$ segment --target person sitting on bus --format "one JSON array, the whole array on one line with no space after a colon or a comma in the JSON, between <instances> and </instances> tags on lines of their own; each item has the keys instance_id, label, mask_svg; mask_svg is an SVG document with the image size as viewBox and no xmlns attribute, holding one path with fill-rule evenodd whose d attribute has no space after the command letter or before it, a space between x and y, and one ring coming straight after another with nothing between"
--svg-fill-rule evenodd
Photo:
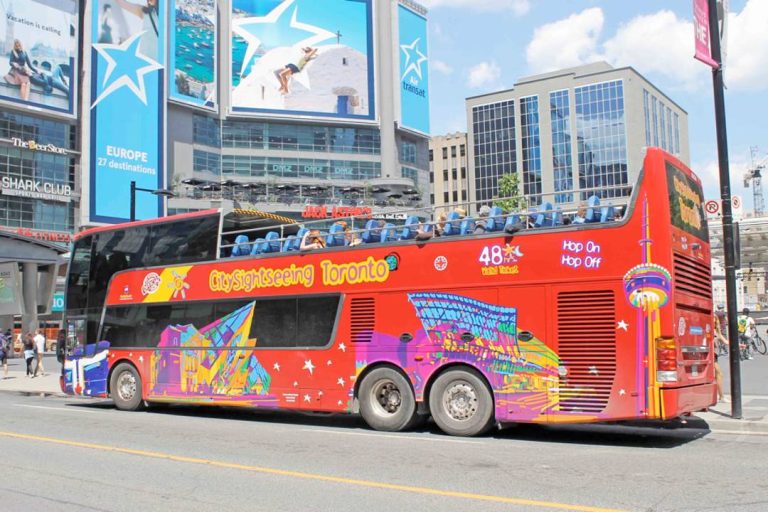
<instances>
[{"instance_id":1,"label":"person sitting on bus","mask_svg":"<svg viewBox=\"0 0 768 512\"><path fill-rule=\"evenodd\" d=\"M345 238L348 246L352 247L358 245L362 243L362 241L352 229L348 226L346 222L340 220L339 224L342 225Z\"/></svg>"},{"instance_id":2,"label":"person sitting on bus","mask_svg":"<svg viewBox=\"0 0 768 512\"><path fill-rule=\"evenodd\" d=\"M300 247L300 251L304 251L304 252L316 249L320 249L325 248L326 244L324 239L320 234L319 230L314 229L307 232L302 239Z\"/></svg>"},{"instance_id":3,"label":"person sitting on bus","mask_svg":"<svg viewBox=\"0 0 768 512\"><path fill-rule=\"evenodd\" d=\"M584 205L580 205L574 217L571 222L573 224L581 224L585 223L586 219L586 208Z\"/></svg>"},{"instance_id":4,"label":"person sitting on bus","mask_svg":"<svg viewBox=\"0 0 768 512\"><path fill-rule=\"evenodd\" d=\"M478 214L478 218L475 223L473 234L485 234L487 227L487 221L491 210L489 206L483 205L480 209Z\"/></svg>"}]
</instances>

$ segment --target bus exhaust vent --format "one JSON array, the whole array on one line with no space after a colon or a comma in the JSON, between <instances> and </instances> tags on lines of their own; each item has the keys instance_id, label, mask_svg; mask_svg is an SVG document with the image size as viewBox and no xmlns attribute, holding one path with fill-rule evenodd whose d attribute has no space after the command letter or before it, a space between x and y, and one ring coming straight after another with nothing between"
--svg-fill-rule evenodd
<instances>
[{"instance_id":1,"label":"bus exhaust vent","mask_svg":"<svg viewBox=\"0 0 768 512\"><path fill-rule=\"evenodd\" d=\"M682 254L674 253L674 288L675 292L683 292L700 298L711 299L712 295L710 268L698 260Z\"/></svg>"},{"instance_id":2,"label":"bus exhaust vent","mask_svg":"<svg viewBox=\"0 0 768 512\"><path fill-rule=\"evenodd\" d=\"M353 298L351 301L351 341L354 343L366 343L372 341L375 325L375 300L372 298Z\"/></svg>"},{"instance_id":3,"label":"bus exhaust vent","mask_svg":"<svg viewBox=\"0 0 768 512\"><path fill-rule=\"evenodd\" d=\"M594 414L602 412L608 403L616 371L616 344L615 293L610 290L593 291L562 292L558 293L557 315L557 327L560 363L566 374L559 376L559 403L556 407L561 413Z\"/></svg>"}]
</instances>

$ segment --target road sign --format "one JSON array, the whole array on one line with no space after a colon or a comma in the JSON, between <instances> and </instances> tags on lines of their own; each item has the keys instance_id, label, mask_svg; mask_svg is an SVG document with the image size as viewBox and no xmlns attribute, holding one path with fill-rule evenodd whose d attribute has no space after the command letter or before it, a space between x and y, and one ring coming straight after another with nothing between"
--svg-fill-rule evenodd
<instances>
[{"instance_id":1,"label":"road sign","mask_svg":"<svg viewBox=\"0 0 768 512\"><path fill-rule=\"evenodd\" d=\"M720 209L720 205L719 201L713 200L708 200L705 204L705 208L706 212L710 215L716 215L718 214Z\"/></svg>"},{"instance_id":2,"label":"road sign","mask_svg":"<svg viewBox=\"0 0 768 512\"><path fill-rule=\"evenodd\" d=\"M704 209L709 220L717 219L722 216L722 200L707 200L704 205ZM743 202L741 197L737 195L733 195L731 199L733 221L737 222L741 220L743 216Z\"/></svg>"}]
</instances>

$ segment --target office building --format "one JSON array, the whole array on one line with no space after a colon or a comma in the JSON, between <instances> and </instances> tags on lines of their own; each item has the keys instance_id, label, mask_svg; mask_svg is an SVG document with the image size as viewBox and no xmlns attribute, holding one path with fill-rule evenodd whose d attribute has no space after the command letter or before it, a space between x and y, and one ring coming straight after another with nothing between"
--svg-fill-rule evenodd
<instances>
[{"instance_id":1,"label":"office building","mask_svg":"<svg viewBox=\"0 0 768 512\"><path fill-rule=\"evenodd\" d=\"M430 203L436 207L447 205L455 205L459 203L468 201L468 186L467 151L466 147L467 139L466 133L457 132L452 134L434 136L430 139L429 148Z\"/></svg>"},{"instance_id":2,"label":"office building","mask_svg":"<svg viewBox=\"0 0 768 512\"><path fill-rule=\"evenodd\" d=\"M573 206L595 194L604 198L620 198L628 195L641 168L646 146L659 146L689 164L687 112L631 67L615 68L604 62L522 78L511 89L469 98L466 102L470 172L470 195L473 200L490 202L497 193L499 176L516 171L520 175L521 192L529 196L532 205L546 201L563 206Z\"/></svg>"}]
</instances>

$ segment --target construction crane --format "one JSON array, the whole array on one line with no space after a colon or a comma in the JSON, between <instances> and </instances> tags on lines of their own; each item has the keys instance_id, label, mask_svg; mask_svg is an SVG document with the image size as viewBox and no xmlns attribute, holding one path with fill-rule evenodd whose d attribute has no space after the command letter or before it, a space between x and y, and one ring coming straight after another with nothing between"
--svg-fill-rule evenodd
<instances>
[{"instance_id":1,"label":"construction crane","mask_svg":"<svg viewBox=\"0 0 768 512\"><path fill-rule=\"evenodd\" d=\"M758 147L754 146L750 148L752 164L750 169L744 174L744 187L749 189L751 181L753 190L753 195L754 213L755 217L761 217L764 213L765 208L763 192L761 180L761 174L768 162L768 155L758 162Z\"/></svg>"}]
</instances>

